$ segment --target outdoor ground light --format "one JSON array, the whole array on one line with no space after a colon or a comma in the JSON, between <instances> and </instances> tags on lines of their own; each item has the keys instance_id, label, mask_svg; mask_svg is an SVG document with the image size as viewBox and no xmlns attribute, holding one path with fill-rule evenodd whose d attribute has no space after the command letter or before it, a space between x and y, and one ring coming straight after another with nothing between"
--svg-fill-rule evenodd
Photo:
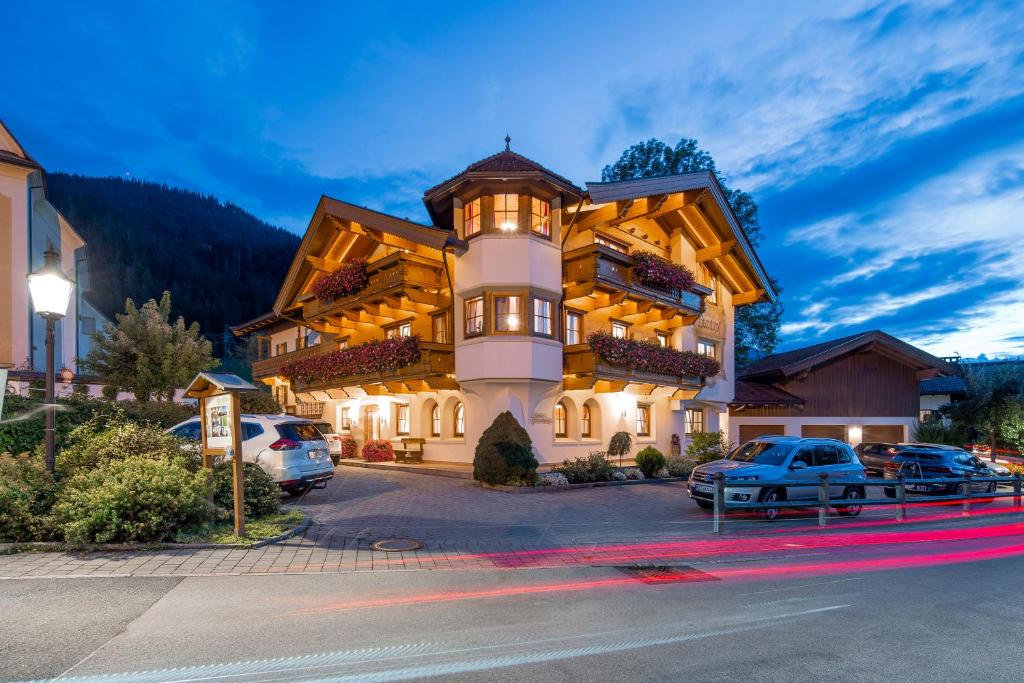
<instances>
[{"instance_id":1,"label":"outdoor ground light","mask_svg":"<svg viewBox=\"0 0 1024 683\"><path fill-rule=\"evenodd\" d=\"M44 252L44 264L42 268L28 275L30 293L34 309L46 322L45 352L46 356L45 401L45 430L46 466L49 473L53 476L55 469L54 391L55 387L54 332L56 321L66 315L74 282L60 270L59 255L51 246Z\"/></svg>"}]
</instances>

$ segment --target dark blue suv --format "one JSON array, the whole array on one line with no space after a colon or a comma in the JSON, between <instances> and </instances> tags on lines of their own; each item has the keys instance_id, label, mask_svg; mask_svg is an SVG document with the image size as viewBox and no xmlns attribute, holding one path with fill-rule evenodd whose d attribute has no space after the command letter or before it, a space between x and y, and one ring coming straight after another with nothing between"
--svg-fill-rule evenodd
<instances>
[{"instance_id":1,"label":"dark blue suv","mask_svg":"<svg viewBox=\"0 0 1024 683\"><path fill-rule=\"evenodd\" d=\"M984 478L993 477L992 473L982 461L967 451L949 448L916 446L901 446L900 452L892 456L884 465L884 479L889 480L897 480L901 473L906 479L951 479L950 483L906 484L907 493L963 495L967 492L964 479L968 474L976 478ZM971 484L971 492L983 492L994 493L996 489L996 481L976 481ZM887 496L895 497L896 487L888 486L884 489Z\"/></svg>"}]
</instances>

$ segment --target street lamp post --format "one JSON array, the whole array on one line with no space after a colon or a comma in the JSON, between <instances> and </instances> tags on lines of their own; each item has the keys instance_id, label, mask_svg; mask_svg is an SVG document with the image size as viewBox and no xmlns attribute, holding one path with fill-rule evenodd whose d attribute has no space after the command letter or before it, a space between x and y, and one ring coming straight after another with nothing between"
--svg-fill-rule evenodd
<instances>
[{"instance_id":1,"label":"street lamp post","mask_svg":"<svg viewBox=\"0 0 1024 683\"><path fill-rule=\"evenodd\" d=\"M44 254L44 266L28 276L30 294L35 312L46 320L45 352L46 356L45 402L45 429L46 469L52 476L55 471L55 429L54 425L55 411L55 361L54 357L55 335L55 323L66 315L74 282L60 270L59 255L51 245Z\"/></svg>"}]
</instances>

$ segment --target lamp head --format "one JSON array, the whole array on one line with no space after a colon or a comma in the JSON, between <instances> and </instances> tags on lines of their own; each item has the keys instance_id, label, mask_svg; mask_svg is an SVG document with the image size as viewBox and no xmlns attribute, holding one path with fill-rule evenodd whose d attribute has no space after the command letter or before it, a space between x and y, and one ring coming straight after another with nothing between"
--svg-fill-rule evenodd
<instances>
[{"instance_id":1,"label":"lamp head","mask_svg":"<svg viewBox=\"0 0 1024 683\"><path fill-rule=\"evenodd\" d=\"M64 274L60 268L59 255L51 246L44 253L45 262L42 268L28 275L29 288L35 312L45 318L59 319L66 315L74 282Z\"/></svg>"}]
</instances>

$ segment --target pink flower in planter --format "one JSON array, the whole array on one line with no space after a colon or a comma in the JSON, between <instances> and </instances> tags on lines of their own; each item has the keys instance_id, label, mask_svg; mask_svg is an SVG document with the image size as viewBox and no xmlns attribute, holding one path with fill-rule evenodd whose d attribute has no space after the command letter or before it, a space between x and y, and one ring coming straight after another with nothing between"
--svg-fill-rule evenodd
<instances>
[{"instance_id":1,"label":"pink flower in planter","mask_svg":"<svg viewBox=\"0 0 1024 683\"><path fill-rule=\"evenodd\" d=\"M682 291L688 291L696 282L692 272L684 266L673 263L651 252L640 252L633 254L633 271L634 278L641 284L657 289L674 293Z\"/></svg>"},{"instance_id":2,"label":"pink flower in planter","mask_svg":"<svg viewBox=\"0 0 1024 683\"><path fill-rule=\"evenodd\" d=\"M294 382L307 385L325 384L335 379L352 376L378 374L395 370L418 362L421 356L418 336L410 336L371 341L360 345L305 359L295 361L282 366L281 372Z\"/></svg>"},{"instance_id":3,"label":"pink flower in planter","mask_svg":"<svg viewBox=\"0 0 1024 683\"><path fill-rule=\"evenodd\" d=\"M691 351L680 351L659 345L653 342L617 338L606 332L597 332L587 336L587 343L596 355L610 365L629 368L635 371L681 377L699 377L704 378L717 375L721 368L716 359Z\"/></svg>"},{"instance_id":4,"label":"pink flower in planter","mask_svg":"<svg viewBox=\"0 0 1024 683\"><path fill-rule=\"evenodd\" d=\"M362 450L363 459L369 462L381 462L394 460L394 456L392 444L386 440L370 440L365 443Z\"/></svg>"},{"instance_id":5,"label":"pink flower in planter","mask_svg":"<svg viewBox=\"0 0 1024 683\"><path fill-rule=\"evenodd\" d=\"M362 290L368 283L365 261L354 261L340 267L332 273L319 279L313 286L313 293L321 303L329 303L343 297L350 296Z\"/></svg>"}]
</instances>

